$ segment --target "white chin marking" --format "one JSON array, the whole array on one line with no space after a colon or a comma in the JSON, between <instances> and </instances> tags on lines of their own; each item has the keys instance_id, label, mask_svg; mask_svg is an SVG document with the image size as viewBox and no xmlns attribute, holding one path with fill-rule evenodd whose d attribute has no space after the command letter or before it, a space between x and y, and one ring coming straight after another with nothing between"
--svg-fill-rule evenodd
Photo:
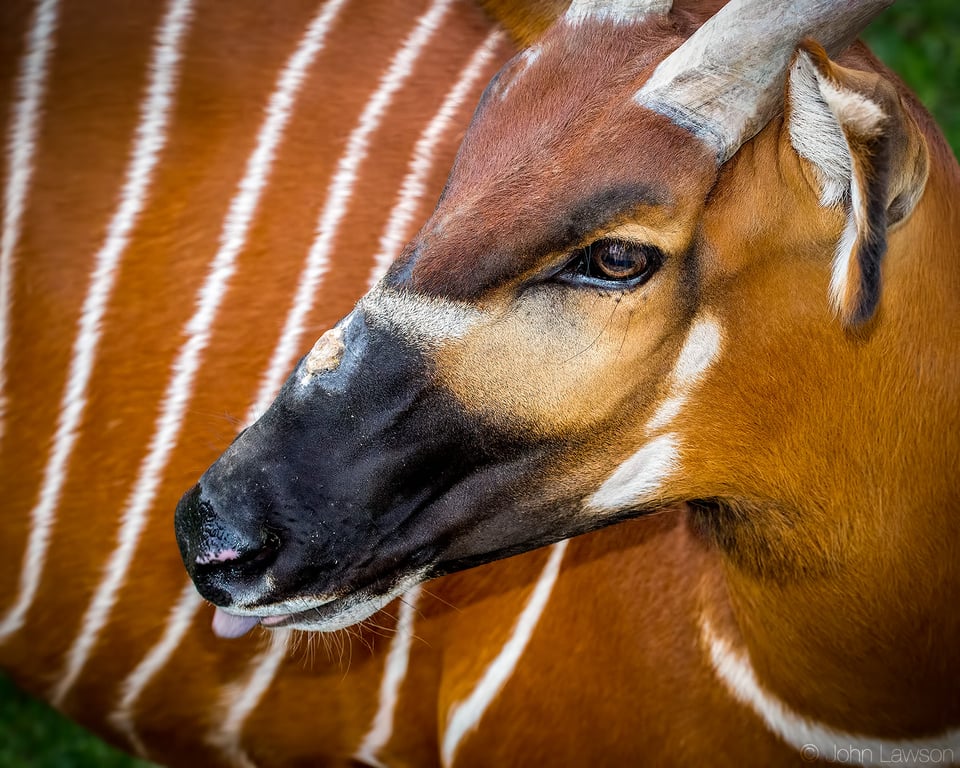
<instances>
[{"instance_id":1,"label":"white chin marking","mask_svg":"<svg viewBox=\"0 0 960 768\"><path fill-rule=\"evenodd\" d=\"M655 500L658 492L664 481L671 477L678 468L679 446L677 436L671 432L654 438L621 464L588 501L588 506L599 510L615 510Z\"/></svg>"},{"instance_id":2,"label":"white chin marking","mask_svg":"<svg viewBox=\"0 0 960 768\"><path fill-rule=\"evenodd\" d=\"M283 629L295 629L316 632L333 632L361 622L371 617L395 599L425 580L426 567L399 580L390 590L383 594L374 596L366 595L361 592L341 599L342 606L336 613L318 620L308 621L304 619L298 622L284 624Z\"/></svg>"},{"instance_id":3,"label":"white chin marking","mask_svg":"<svg viewBox=\"0 0 960 768\"><path fill-rule=\"evenodd\" d=\"M960 763L960 728L946 732L939 736L905 740L889 740L836 730L793 711L760 685L748 656L719 635L706 617L700 616L701 639L715 673L730 695L751 710L762 720L767 728L800 753L803 760L811 763L823 760L833 763L863 766L881 766L888 765L911 766L931 765L948 766Z\"/></svg>"},{"instance_id":4,"label":"white chin marking","mask_svg":"<svg viewBox=\"0 0 960 768\"><path fill-rule=\"evenodd\" d=\"M391 593L382 596L361 601L347 606L334 616L315 622L304 621L287 624L283 627L307 631L320 632L333 632L359 623L372 616L392 601L397 596Z\"/></svg>"}]
</instances>

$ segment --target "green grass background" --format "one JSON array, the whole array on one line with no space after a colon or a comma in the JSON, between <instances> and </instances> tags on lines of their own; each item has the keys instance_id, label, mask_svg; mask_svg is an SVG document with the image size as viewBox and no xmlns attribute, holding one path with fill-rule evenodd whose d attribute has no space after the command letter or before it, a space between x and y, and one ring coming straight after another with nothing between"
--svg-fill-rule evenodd
<instances>
[{"instance_id":1,"label":"green grass background","mask_svg":"<svg viewBox=\"0 0 960 768\"><path fill-rule=\"evenodd\" d=\"M960 0L900 0L900 4L886 11L868 30L865 37L876 53L903 77L937 118L955 152L960 154ZM46 706L31 699L16 689L9 680L0 675L0 768L145 768L148 763L131 759L108 747Z\"/></svg>"},{"instance_id":2,"label":"green grass background","mask_svg":"<svg viewBox=\"0 0 960 768\"><path fill-rule=\"evenodd\" d=\"M901 0L877 19L863 36L877 55L902 76L936 118L952 147L955 155L960 155L960 3L955 0Z\"/></svg>"}]
</instances>

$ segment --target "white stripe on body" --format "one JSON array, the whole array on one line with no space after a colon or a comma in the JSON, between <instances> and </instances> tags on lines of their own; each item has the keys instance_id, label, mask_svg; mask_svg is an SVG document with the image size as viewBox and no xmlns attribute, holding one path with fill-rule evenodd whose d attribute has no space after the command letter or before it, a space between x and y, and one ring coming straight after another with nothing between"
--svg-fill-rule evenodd
<instances>
[{"instance_id":1,"label":"white stripe on body","mask_svg":"<svg viewBox=\"0 0 960 768\"><path fill-rule=\"evenodd\" d=\"M292 634L292 630L270 630L271 647L254 658L249 664L250 674L247 680L225 686L220 699L218 710L224 713L221 726L211 733L207 739L208 743L224 752L232 762L244 768L255 765L240 745L244 724L271 685L287 654Z\"/></svg>"},{"instance_id":2,"label":"white stripe on body","mask_svg":"<svg viewBox=\"0 0 960 768\"><path fill-rule=\"evenodd\" d=\"M799 752L804 760L810 762L820 759L830 760L840 750L843 759L834 762L865 766L895 765L951 765L960 763L960 728L935 736L915 739L889 740L836 730L797 713L763 687L758 680L748 656L720 636L706 617L700 616L701 638L715 673L731 696L754 712L770 731Z\"/></svg>"},{"instance_id":3,"label":"white stripe on body","mask_svg":"<svg viewBox=\"0 0 960 768\"><path fill-rule=\"evenodd\" d=\"M304 323L326 270L330 252L358 176L360 165L368 152L371 136L379 126L393 98L407 80L417 59L437 30L452 0L435 0L426 12L419 17L412 31L398 50L364 109L340 159L328 190L327 199L319 220L316 238L310 249L282 334L263 378L258 396L248 411L246 423L254 421L269 405L292 363L302 336ZM266 670L257 668L263 661L254 658L250 667L256 671L245 688L234 684L228 688L235 693L223 700L229 711L223 718L224 726L209 737L210 743L215 744L242 763L245 758L240 742L245 721L268 689L280 667L278 660ZM237 691L243 691L236 701Z\"/></svg>"},{"instance_id":4,"label":"white stripe on body","mask_svg":"<svg viewBox=\"0 0 960 768\"><path fill-rule=\"evenodd\" d=\"M272 168L275 155L307 71L321 48L325 35L346 0L333 0L323 6L281 74L266 109L266 117L257 136L256 147L249 159L237 192L231 202L220 237L220 245L206 278L197 296L195 312L183 330L186 339L175 361L148 452L140 467L135 485L126 503L116 548L106 564L102 579L84 617L80 634L71 647L65 671L52 692L54 704L61 703L81 672L110 613L127 574L170 455L176 444L204 351L209 341L212 326L236 266L236 260L243 247Z\"/></svg>"},{"instance_id":5,"label":"white stripe on body","mask_svg":"<svg viewBox=\"0 0 960 768\"><path fill-rule=\"evenodd\" d=\"M38 589L60 498L67 477L69 460L79 434L78 428L87 403L87 393L101 335L101 325L113 290L120 261L129 241L130 234L143 207L154 169L165 143L168 118L180 57L180 45L188 25L191 0L174 0L170 5L157 36L149 68L151 75L143 103L131 158L118 207L109 224L105 241L95 258L94 269L84 302L62 399L52 448L46 464L39 498L31 513L31 530L23 565L17 600L0 625L0 639L16 631L22 626Z\"/></svg>"},{"instance_id":6,"label":"white stripe on body","mask_svg":"<svg viewBox=\"0 0 960 768\"><path fill-rule=\"evenodd\" d=\"M510 637L497 656L486 669L481 679L467 698L451 707L442 741L441 761L444 768L450 768L454 763L457 751L465 737L477 727L486 711L513 674L523 654L544 611L558 576L563 556L569 543L565 540L553 545L546 564L513 629Z\"/></svg>"},{"instance_id":7,"label":"white stripe on body","mask_svg":"<svg viewBox=\"0 0 960 768\"><path fill-rule=\"evenodd\" d=\"M267 119L260 131L261 140L248 164L248 175L253 167L265 170L270 164L284 127L292 110L294 99L307 70L311 66L323 44L324 37L338 14L342 3L332 2L321 6L280 75L275 90L266 110ZM169 661L190 624L194 614L201 603L190 581L170 615L164 634L121 685L121 701L110 717L115 726L126 735L135 749L142 754L143 746L137 735L133 719L134 709L141 694L156 675ZM241 189L252 190L254 185L251 180L245 185L241 182ZM252 218L252 210L247 217ZM266 181L262 178L261 187Z\"/></svg>"},{"instance_id":8,"label":"white stripe on body","mask_svg":"<svg viewBox=\"0 0 960 768\"><path fill-rule=\"evenodd\" d=\"M396 710L400 689L406 677L409 664L412 641L414 636L413 627L421 590L419 585L407 592L401 599L395 634L391 642L380 687L378 708L370 727L355 754L355 760L374 766L382 766L377 755L388 743L393 733Z\"/></svg>"},{"instance_id":9,"label":"white stripe on body","mask_svg":"<svg viewBox=\"0 0 960 768\"><path fill-rule=\"evenodd\" d=\"M108 718L112 725L126 737L136 753L142 758L149 759L149 754L137 732L134 719L136 705L145 688L166 665L190 627L203 601L197 593L192 582L188 581L179 599L170 612L163 634L159 640L120 686L120 702Z\"/></svg>"},{"instance_id":10,"label":"white stripe on body","mask_svg":"<svg viewBox=\"0 0 960 768\"><path fill-rule=\"evenodd\" d=\"M33 171L33 163L50 58L53 50L59 7L59 0L42 0L38 2L26 41L26 52L21 62L21 69L17 82L17 95L12 114L7 146L7 177L0 243L0 442L4 436L7 404L6 385L7 349L10 330L14 266L14 253L19 240L23 214Z\"/></svg>"},{"instance_id":11,"label":"white stripe on body","mask_svg":"<svg viewBox=\"0 0 960 768\"><path fill-rule=\"evenodd\" d=\"M312 309L320 285L328 269L330 256L341 223L345 215L359 174L360 166L368 153L371 137L379 127L394 97L409 77L418 58L438 28L453 0L434 0L427 11L419 17L413 30L393 58L373 95L367 103L348 141L327 191L327 198L317 226L316 237L308 253L305 265L279 341L261 382L259 392L246 417L246 423L252 423L264 412L276 395L284 378L289 373L301 344L306 319Z\"/></svg>"},{"instance_id":12,"label":"white stripe on body","mask_svg":"<svg viewBox=\"0 0 960 768\"><path fill-rule=\"evenodd\" d=\"M368 287L372 288L383 276L410 235L410 225L425 192L428 177L433 168L435 148L445 134L458 111L491 60L504 36L500 30L494 30L476 50L460 74L458 80L446 96L439 110L418 139L410 164L387 223L379 241L379 248L368 282Z\"/></svg>"}]
</instances>

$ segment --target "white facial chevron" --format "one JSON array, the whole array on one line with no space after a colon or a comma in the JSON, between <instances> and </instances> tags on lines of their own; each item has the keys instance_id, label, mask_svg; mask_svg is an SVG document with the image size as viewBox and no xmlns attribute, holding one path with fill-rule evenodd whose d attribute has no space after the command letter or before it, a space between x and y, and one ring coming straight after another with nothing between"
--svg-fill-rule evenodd
<instances>
[{"instance_id":1,"label":"white facial chevron","mask_svg":"<svg viewBox=\"0 0 960 768\"><path fill-rule=\"evenodd\" d=\"M616 469L589 501L589 507L602 510L613 510L655 499L663 483L679 469L680 439L676 433L671 432L658 435L645 444ZM669 377L670 385L667 396L660 403L646 425L646 433L651 434L660 432L676 418L688 401L692 391L719 355L722 347L722 332L719 324L711 315L704 315L692 324Z\"/></svg>"}]
</instances>

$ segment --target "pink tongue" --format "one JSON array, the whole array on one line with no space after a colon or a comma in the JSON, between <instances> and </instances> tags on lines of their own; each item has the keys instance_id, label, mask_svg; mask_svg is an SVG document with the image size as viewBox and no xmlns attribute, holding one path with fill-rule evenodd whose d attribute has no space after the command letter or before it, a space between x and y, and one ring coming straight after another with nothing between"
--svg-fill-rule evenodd
<instances>
[{"instance_id":1,"label":"pink tongue","mask_svg":"<svg viewBox=\"0 0 960 768\"><path fill-rule=\"evenodd\" d=\"M216 608L212 624L214 633L221 638L237 638L245 634L260 622L259 617L236 616L227 613L220 608Z\"/></svg>"}]
</instances>

